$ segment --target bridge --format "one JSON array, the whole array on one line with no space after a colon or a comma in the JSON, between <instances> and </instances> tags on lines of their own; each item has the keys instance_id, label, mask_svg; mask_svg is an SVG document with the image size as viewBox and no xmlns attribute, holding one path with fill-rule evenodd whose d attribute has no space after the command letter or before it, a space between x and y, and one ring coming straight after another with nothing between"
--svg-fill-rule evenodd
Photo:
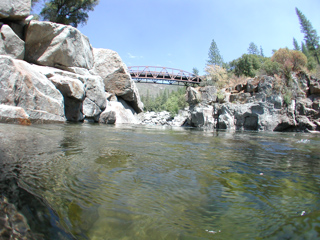
<instances>
[{"instance_id":1,"label":"bridge","mask_svg":"<svg viewBox=\"0 0 320 240\"><path fill-rule=\"evenodd\" d=\"M195 75L195 74L178 69L164 67L148 66L129 66L128 68L131 76L135 81L140 82L150 83L167 84L183 84L187 86L190 85L200 84L201 80L202 81L200 77Z\"/></svg>"}]
</instances>

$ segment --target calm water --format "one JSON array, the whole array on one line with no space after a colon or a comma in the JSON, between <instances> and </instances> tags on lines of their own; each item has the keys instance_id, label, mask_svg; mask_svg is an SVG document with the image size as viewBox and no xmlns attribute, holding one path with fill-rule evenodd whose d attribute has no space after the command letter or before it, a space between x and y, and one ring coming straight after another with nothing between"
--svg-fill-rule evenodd
<instances>
[{"instance_id":1,"label":"calm water","mask_svg":"<svg viewBox=\"0 0 320 240\"><path fill-rule=\"evenodd\" d=\"M76 124L42 125L22 126L0 124L0 154L2 194L15 196L15 188L21 188L36 196L36 200L50 207L46 209L30 207L28 201L19 202L29 222L37 232L45 232L47 239L59 238L53 235L60 229L71 234L77 239L212 239L320 239L320 135L297 133L261 133L251 132L239 133L217 132L206 132L189 129L176 129L149 127L118 127L102 125ZM10 188L3 187L11 183L5 179L15 179L17 187L13 184ZM42 226L32 223L32 220L42 222ZM60 239L67 239L70 235L64 237L60 234Z\"/></svg>"}]
</instances>

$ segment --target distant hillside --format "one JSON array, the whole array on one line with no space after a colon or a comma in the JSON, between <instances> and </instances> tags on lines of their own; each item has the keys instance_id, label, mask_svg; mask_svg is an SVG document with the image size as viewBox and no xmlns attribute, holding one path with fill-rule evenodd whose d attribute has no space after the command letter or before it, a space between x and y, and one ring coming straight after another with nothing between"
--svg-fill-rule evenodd
<instances>
[{"instance_id":1,"label":"distant hillside","mask_svg":"<svg viewBox=\"0 0 320 240\"><path fill-rule=\"evenodd\" d=\"M164 91L166 89L170 90L169 91L169 92L176 91L180 88L185 86L181 85L170 85L162 84L144 83L140 83L136 82L136 85L139 91L140 96L146 96L147 94L148 89L149 91L149 95L152 96L156 97L159 93Z\"/></svg>"}]
</instances>

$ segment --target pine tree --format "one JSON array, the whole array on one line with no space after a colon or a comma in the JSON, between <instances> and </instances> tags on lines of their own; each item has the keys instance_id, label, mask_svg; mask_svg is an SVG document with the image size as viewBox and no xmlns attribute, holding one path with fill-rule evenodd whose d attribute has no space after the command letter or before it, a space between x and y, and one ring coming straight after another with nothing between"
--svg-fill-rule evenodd
<instances>
[{"instance_id":1,"label":"pine tree","mask_svg":"<svg viewBox=\"0 0 320 240\"><path fill-rule=\"evenodd\" d=\"M199 71L195 66L192 70L192 73L196 76L200 75L199 74Z\"/></svg>"},{"instance_id":2,"label":"pine tree","mask_svg":"<svg viewBox=\"0 0 320 240\"><path fill-rule=\"evenodd\" d=\"M264 56L264 52L261 45L260 47L260 54L262 57L266 57Z\"/></svg>"},{"instance_id":3,"label":"pine tree","mask_svg":"<svg viewBox=\"0 0 320 240\"><path fill-rule=\"evenodd\" d=\"M207 62L209 63L207 64L217 65L222 66L223 62L223 60L222 56L221 56L218 48L217 45L213 39L212 41L209 49L208 56L209 58Z\"/></svg>"},{"instance_id":4,"label":"pine tree","mask_svg":"<svg viewBox=\"0 0 320 240\"><path fill-rule=\"evenodd\" d=\"M257 45L252 42L249 44L249 48L246 50L248 50L248 54L260 55L259 49L258 49Z\"/></svg>"},{"instance_id":5,"label":"pine tree","mask_svg":"<svg viewBox=\"0 0 320 240\"><path fill-rule=\"evenodd\" d=\"M301 51L301 49L296 39L294 38L293 37L293 42L294 50Z\"/></svg>"},{"instance_id":6,"label":"pine tree","mask_svg":"<svg viewBox=\"0 0 320 240\"><path fill-rule=\"evenodd\" d=\"M309 52L304 42L302 42L301 45L301 50L308 58L309 56Z\"/></svg>"},{"instance_id":7,"label":"pine tree","mask_svg":"<svg viewBox=\"0 0 320 240\"><path fill-rule=\"evenodd\" d=\"M303 13L297 8L296 7L296 12L298 16L300 22L301 28L301 32L304 33L304 37L306 44L307 47L309 51L315 58L318 63L319 64L320 64L320 60L319 57L320 53L319 40L319 36L318 36L316 31L312 26L312 25L309 20L307 20Z\"/></svg>"}]
</instances>

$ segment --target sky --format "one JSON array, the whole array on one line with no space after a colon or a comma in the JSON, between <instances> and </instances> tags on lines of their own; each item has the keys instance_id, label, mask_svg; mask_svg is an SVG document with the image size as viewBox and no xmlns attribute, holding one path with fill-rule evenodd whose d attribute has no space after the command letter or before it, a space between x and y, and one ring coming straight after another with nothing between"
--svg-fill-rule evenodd
<instances>
[{"instance_id":1,"label":"sky","mask_svg":"<svg viewBox=\"0 0 320 240\"><path fill-rule=\"evenodd\" d=\"M117 52L127 66L156 66L176 68L191 72L195 66L203 75L211 42L215 41L225 62L229 62L240 57L246 53L250 43L254 42L258 47L262 47L265 56L271 57L272 50L287 47L293 49L293 37L301 42L304 36L301 32L299 21L295 11L296 6L305 15L320 36L320 0L101 0L94 10L90 12L87 24L77 28L89 38L91 45L95 48L102 48L111 49Z\"/></svg>"}]
</instances>

